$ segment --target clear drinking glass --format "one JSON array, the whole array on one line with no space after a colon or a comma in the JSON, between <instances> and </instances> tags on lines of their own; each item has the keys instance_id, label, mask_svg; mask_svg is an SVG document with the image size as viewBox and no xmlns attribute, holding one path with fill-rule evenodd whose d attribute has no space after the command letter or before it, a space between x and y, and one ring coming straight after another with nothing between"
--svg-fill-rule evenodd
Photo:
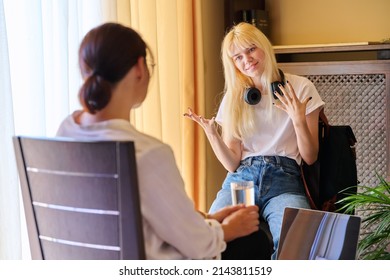
<instances>
[{"instance_id":1,"label":"clear drinking glass","mask_svg":"<svg viewBox=\"0 0 390 280\"><path fill-rule=\"evenodd\" d=\"M243 204L247 206L256 204L255 203L254 186L254 182L252 181L242 181L238 182L232 182L231 185L232 205Z\"/></svg>"}]
</instances>

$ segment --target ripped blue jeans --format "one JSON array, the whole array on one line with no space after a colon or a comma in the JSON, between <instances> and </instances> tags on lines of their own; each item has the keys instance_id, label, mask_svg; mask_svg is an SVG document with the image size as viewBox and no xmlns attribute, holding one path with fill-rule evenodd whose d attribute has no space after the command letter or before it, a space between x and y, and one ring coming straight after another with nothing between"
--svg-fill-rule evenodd
<instances>
[{"instance_id":1,"label":"ripped blue jeans","mask_svg":"<svg viewBox=\"0 0 390 280\"><path fill-rule=\"evenodd\" d=\"M273 239L275 253L271 258L275 258L279 240L282 221L285 207L310 208L309 202L306 197L299 166L295 160L286 157L276 156L254 156L242 160L237 170L233 173L229 173L225 179L222 186L210 208L209 212L213 213L224 207L232 204L230 187L230 183L236 181L253 181L255 188L255 202L258 206L262 217L268 223Z\"/></svg>"}]
</instances>

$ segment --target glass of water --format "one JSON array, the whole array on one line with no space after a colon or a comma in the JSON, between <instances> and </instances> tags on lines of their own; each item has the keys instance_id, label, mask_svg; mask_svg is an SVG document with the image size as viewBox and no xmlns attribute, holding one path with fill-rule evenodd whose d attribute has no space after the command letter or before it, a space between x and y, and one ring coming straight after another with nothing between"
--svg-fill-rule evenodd
<instances>
[{"instance_id":1,"label":"glass of water","mask_svg":"<svg viewBox=\"0 0 390 280\"><path fill-rule=\"evenodd\" d=\"M243 204L247 206L256 204L255 203L254 186L254 182L252 181L242 181L238 182L232 182L231 185L232 205Z\"/></svg>"}]
</instances>

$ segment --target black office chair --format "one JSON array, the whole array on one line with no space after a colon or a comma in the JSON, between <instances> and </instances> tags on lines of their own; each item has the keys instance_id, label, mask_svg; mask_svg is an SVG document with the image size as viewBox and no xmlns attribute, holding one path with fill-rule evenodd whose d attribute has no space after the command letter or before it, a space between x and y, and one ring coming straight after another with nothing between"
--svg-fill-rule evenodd
<instances>
[{"instance_id":1,"label":"black office chair","mask_svg":"<svg viewBox=\"0 0 390 280\"><path fill-rule=\"evenodd\" d=\"M32 259L145 259L145 255L134 146L134 142L83 142L65 139L35 138L31 137L13 136L16 159L20 180Z\"/></svg>"}]
</instances>

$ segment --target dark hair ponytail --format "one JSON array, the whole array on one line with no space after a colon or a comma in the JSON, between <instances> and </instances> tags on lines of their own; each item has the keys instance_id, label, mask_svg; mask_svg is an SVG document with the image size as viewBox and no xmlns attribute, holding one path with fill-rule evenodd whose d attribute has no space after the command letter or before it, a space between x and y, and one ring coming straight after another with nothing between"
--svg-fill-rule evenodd
<instances>
[{"instance_id":1,"label":"dark hair ponytail","mask_svg":"<svg viewBox=\"0 0 390 280\"><path fill-rule=\"evenodd\" d=\"M103 78L99 76L95 75L90 75L85 81L80 90L79 97L82 105L89 113L93 114L102 109L109 103L112 93L111 84Z\"/></svg>"},{"instance_id":2,"label":"dark hair ponytail","mask_svg":"<svg viewBox=\"0 0 390 280\"><path fill-rule=\"evenodd\" d=\"M113 86L122 79L137 62L139 57L146 57L147 46L139 34L131 28L115 23L106 23L89 31L84 38L80 46L79 53L79 62L81 73L84 79L84 83L80 89L79 94L80 103L86 111L92 114L106 107L111 98Z\"/></svg>"}]
</instances>

